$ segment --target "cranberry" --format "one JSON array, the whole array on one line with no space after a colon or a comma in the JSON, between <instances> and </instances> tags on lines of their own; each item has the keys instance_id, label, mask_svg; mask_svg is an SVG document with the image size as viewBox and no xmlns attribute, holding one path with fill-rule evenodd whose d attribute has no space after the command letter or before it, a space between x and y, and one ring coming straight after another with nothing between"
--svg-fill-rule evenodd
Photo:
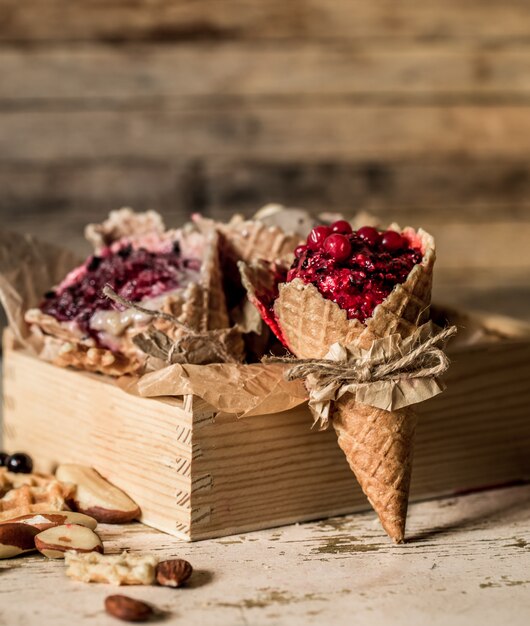
<instances>
[{"instance_id":1,"label":"cranberry","mask_svg":"<svg viewBox=\"0 0 530 626\"><path fill-rule=\"evenodd\" d=\"M400 234L395 231L390 230L385 232L382 237L381 244L386 251L393 253L399 251L407 246L407 242Z\"/></svg>"},{"instance_id":2,"label":"cranberry","mask_svg":"<svg viewBox=\"0 0 530 626\"><path fill-rule=\"evenodd\" d=\"M420 262L422 257L421 251L413 247L407 239L392 230L382 234L371 227L364 227L350 235L329 232L323 243L319 243L318 247L306 250L300 258L296 258L287 276L288 282L297 278L315 285L324 298L334 301L346 312L349 319L358 319L363 322L372 315L374 310L390 293L395 285L404 282L414 265ZM382 237L386 237L387 246L383 245Z\"/></svg>"},{"instance_id":3,"label":"cranberry","mask_svg":"<svg viewBox=\"0 0 530 626\"><path fill-rule=\"evenodd\" d=\"M325 240L331 233L331 229L327 226L320 225L313 228L309 234L307 241L307 245L310 249L315 250L321 248Z\"/></svg>"},{"instance_id":4,"label":"cranberry","mask_svg":"<svg viewBox=\"0 0 530 626\"><path fill-rule=\"evenodd\" d=\"M330 226L332 233L336 233L343 234L347 235L352 233L352 228L349 222L345 220L340 220L333 222Z\"/></svg>"},{"instance_id":5,"label":"cranberry","mask_svg":"<svg viewBox=\"0 0 530 626\"><path fill-rule=\"evenodd\" d=\"M5 466L6 466L9 455L5 452L1 451L0 454L0 467Z\"/></svg>"},{"instance_id":6,"label":"cranberry","mask_svg":"<svg viewBox=\"0 0 530 626\"><path fill-rule=\"evenodd\" d=\"M339 263L344 262L349 259L352 250L351 245L348 239L344 234L335 233L328 236L324 242L324 250Z\"/></svg>"},{"instance_id":7,"label":"cranberry","mask_svg":"<svg viewBox=\"0 0 530 626\"><path fill-rule=\"evenodd\" d=\"M303 253L307 250L307 246L305 245L301 245L297 246L294 252L296 258L297 258L301 257Z\"/></svg>"},{"instance_id":8,"label":"cranberry","mask_svg":"<svg viewBox=\"0 0 530 626\"><path fill-rule=\"evenodd\" d=\"M19 452L8 456L5 465L9 471L16 473L31 473L33 466L33 462L30 456L24 453Z\"/></svg>"},{"instance_id":9,"label":"cranberry","mask_svg":"<svg viewBox=\"0 0 530 626\"><path fill-rule=\"evenodd\" d=\"M368 226L360 228L357 232L358 236L368 245L371 247L375 247L379 242L381 237L379 232L375 228Z\"/></svg>"}]
</instances>

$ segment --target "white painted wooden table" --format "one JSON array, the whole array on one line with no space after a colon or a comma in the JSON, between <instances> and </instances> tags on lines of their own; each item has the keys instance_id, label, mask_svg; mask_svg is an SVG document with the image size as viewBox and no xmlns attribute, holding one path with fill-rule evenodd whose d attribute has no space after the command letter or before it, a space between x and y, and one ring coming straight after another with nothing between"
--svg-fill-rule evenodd
<instances>
[{"instance_id":1,"label":"white painted wooden table","mask_svg":"<svg viewBox=\"0 0 530 626\"><path fill-rule=\"evenodd\" d=\"M5 626L103 626L120 623L103 613L103 600L107 594L121 592L152 602L166 613L160 623L208 626L225 626L364 624L412 626L430 624L527 626L530 622L530 484L412 505L409 515L409 544L395 546L385 537L372 512L191 544L183 542L138 524L126 526L99 526L108 552L124 549L155 553L163 557L184 556L196 569L188 587L175 590L156 587L115 587L74 582L65 577L63 562L30 556L0 562L0 625Z\"/></svg>"}]
</instances>

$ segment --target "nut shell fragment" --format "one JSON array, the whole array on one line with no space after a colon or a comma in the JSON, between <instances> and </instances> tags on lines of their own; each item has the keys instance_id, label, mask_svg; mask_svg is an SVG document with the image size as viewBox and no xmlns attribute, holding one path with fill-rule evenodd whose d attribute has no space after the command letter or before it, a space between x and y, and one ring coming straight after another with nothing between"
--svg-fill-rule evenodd
<instances>
[{"instance_id":1,"label":"nut shell fragment","mask_svg":"<svg viewBox=\"0 0 530 626\"><path fill-rule=\"evenodd\" d=\"M151 606L139 600L119 594L108 596L105 600L105 609L108 614L120 620L132 622L140 622L147 621L154 613Z\"/></svg>"},{"instance_id":2,"label":"nut shell fragment","mask_svg":"<svg viewBox=\"0 0 530 626\"><path fill-rule=\"evenodd\" d=\"M124 523L132 521L140 515L140 510L137 504L121 490L107 481L94 469L87 466L75 464L64 464L57 467L56 476L58 480L76 485L76 491L73 497L73 502L76 510L94 518L99 522L106 523Z\"/></svg>"},{"instance_id":3,"label":"nut shell fragment","mask_svg":"<svg viewBox=\"0 0 530 626\"><path fill-rule=\"evenodd\" d=\"M25 524L11 523L0 524L0 559L9 558L14 557L27 552L36 551L35 540L38 530Z\"/></svg>"},{"instance_id":4,"label":"nut shell fragment","mask_svg":"<svg viewBox=\"0 0 530 626\"><path fill-rule=\"evenodd\" d=\"M190 563L183 559L172 559L160 562L156 568L156 579L159 585L176 588L184 584L190 577L192 575L193 569Z\"/></svg>"},{"instance_id":5,"label":"nut shell fragment","mask_svg":"<svg viewBox=\"0 0 530 626\"><path fill-rule=\"evenodd\" d=\"M61 526L55 526L39 533L35 538L35 546L43 555L49 558L56 559L64 558L67 551L72 550L79 552L103 552L103 545L98 535L92 530L86 527L75 524L68 524Z\"/></svg>"}]
</instances>

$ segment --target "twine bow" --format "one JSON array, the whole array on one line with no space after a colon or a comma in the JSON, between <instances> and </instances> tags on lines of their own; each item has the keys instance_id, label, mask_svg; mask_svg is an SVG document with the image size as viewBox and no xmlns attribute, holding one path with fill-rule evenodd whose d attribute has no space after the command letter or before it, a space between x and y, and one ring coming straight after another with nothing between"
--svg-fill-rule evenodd
<instances>
[{"instance_id":1,"label":"twine bow","mask_svg":"<svg viewBox=\"0 0 530 626\"><path fill-rule=\"evenodd\" d=\"M265 362L285 363L291 365L285 374L286 380L305 379L310 394L309 404L316 422L325 428L330 416L332 403L348 392L354 394L358 402L386 410L394 410L423 401L440 393L445 387L439 378L448 368L450 362L443 349L448 339L457 332L455 325L437 331L432 323L428 322L417 329L413 335L404 339L395 334L374 340L369 349L365 350L355 345L343 346L337 343L332 345L327 355L321 359L298 359L291 357L273 357L264 359Z\"/></svg>"}]
</instances>

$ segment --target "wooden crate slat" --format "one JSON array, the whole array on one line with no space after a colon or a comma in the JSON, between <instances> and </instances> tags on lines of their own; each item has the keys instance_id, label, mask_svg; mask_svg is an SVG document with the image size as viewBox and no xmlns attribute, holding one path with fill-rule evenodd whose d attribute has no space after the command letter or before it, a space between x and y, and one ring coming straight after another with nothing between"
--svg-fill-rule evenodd
<instances>
[{"instance_id":1,"label":"wooden crate slat","mask_svg":"<svg viewBox=\"0 0 530 626\"><path fill-rule=\"evenodd\" d=\"M313 159L374 159L385 153L387 159L429 158L434 152L441 158L478 156L485 158L514 159L527 155L530 118L525 106L412 106L408 107L331 105L326 107L305 106L300 102L291 107L257 105L241 110L238 106L217 109L179 110L153 108L145 111L6 111L0 113L0 151L12 161L42 162L58 160L115 159L173 159L176 153L189 159L208 156L300 159L311 153ZM31 151L26 142L31 139Z\"/></svg>"},{"instance_id":2,"label":"wooden crate slat","mask_svg":"<svg viewBox=\"0 0 530 626\"><path fill-rule=\"evenodd\" d=\"M153 45L114 47L103 45L87 45L80 47L65 45L34 49L0 48L0 63L3 73L0 89L0 105L43 107L58 101L65 108L138 108L161 101L183 103L193 108L195 98L199 107L204 98L223 104L223 100L239 98L246 100L273 99L277 104L284 98L304 97L305 102L327 103L330 98L370 99L375 104L390 101L414 103L436 102L465 103L496 100L515 103L518 97L525 103L530 95L529 45L517 42L489 49L479 45L430 42L396 43L335 43L316 40L309 42L269 43L258 45L254 42L225 42L217 44Z\"/></svg>"},{"instance_id":3,"label":"wooden crate slat","mask_svg":"<svg viewBox=\"0 0 530 626\"><path fill-rule=\"evenodd\" d=\"M529 8L522 0L494 0L487 3L482 0L429 0L419 3L414 0L368 2L360 0L263 0L254 3L243 0L196 0L192 2L175 2L171 0L86 0L82 3L73 3L66 0L39 0L30 4L16 0L2 0L4 20L0 19L0 41L21 43L52 40L75 41L100 40L118 44L124 41L211 41L241 39L325 38L340 39L445 39L506 40L529 35Z\"/></svg>"}]
</instances>

